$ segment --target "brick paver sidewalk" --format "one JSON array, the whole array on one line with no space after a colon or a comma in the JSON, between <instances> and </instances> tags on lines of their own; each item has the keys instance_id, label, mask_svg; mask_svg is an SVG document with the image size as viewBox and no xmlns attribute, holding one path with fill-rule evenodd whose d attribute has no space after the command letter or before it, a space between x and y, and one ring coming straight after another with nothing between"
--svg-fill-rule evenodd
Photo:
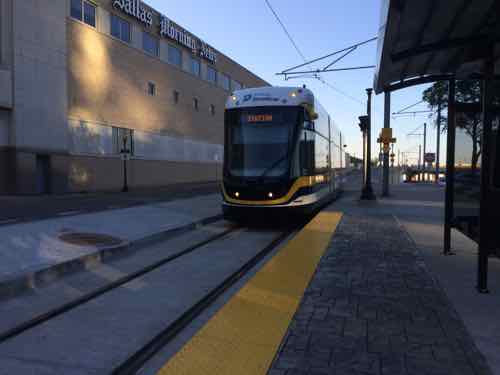
<instances>
[{"instance_id":1,"label":"brick paver sidewalk","mask_svg":"<svg viewBox=\"0 0 500 375\"><path fill-rule=\"evenodd\" d=\"M491 373L482 355L478 351L459 317L426 267L416 247L409 237L392 216L367 216L346 214L343 219L307 290L269 375L355 375L359 374L370 375L445 375L487 375Z\"/></svg>"}]
</instances>

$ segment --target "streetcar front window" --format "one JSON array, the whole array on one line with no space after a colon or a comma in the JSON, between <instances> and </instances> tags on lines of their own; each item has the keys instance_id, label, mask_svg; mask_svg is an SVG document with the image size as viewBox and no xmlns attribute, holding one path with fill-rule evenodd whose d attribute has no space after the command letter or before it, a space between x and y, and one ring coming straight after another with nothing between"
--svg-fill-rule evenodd
<instances>
[{"instance_id":1,"label":"streetcar front window","mask_svg":"<svg viewBox=\"0 0 500 375\"><path fill-rule=\"evenodd\" d=\"M291 107L261 107L257 108L229 110L226 114L227 130L227 167L230 175L240 177L281 177L288 173L290 164L292 139L299 120L299 109Z\"/></svg>"}]
</instances>

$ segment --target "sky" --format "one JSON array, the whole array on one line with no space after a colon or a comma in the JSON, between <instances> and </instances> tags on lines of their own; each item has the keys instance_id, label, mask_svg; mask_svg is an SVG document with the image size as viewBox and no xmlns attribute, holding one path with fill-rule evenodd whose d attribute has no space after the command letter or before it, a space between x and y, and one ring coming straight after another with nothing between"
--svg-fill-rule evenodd
<instances>
[{"instance_id":1,"label":"sky","mask_svg":"<svg viewBox=\"0 0 500 375\"><path fill-rule=\"evenodd\" d=\"M297 79L286 81L274 74L285 69L302 63L303 59L294 48L264 0L203 1L199 0L145 0L148 4L271 84L278 86L300 86L305 83L314 93L343 132L348 152L359 157L362 155L362 144L357 117L366 114L366 88L373 86L374 69L328 73L323 74L322 78L334 88L313 79ZM304 56L308 59L319 57L378 35L381 0L268 0L286 27ZM416 163L418 156L418 146L423 137L406 136L424 123L433 124L435 120L424 115L412 117L401 117L391 120L394 135L397 139L396 151L417 153L407 155ZM345 67L376 64L376 41L357 50L336 66ZM422 92L427 86L419 86L392 93L392 113L421 100ZM373 98L373 119L372 123L373 155L377 155L379 146L374 143L383 125L384 99L382 94ZM436 152L436 130L431 124L428 128L427 152ZM441 160L445 161L445 136L441 135ZM420 104L413 110L426 110L425 104Z\"/></svg>"}]
</instances>

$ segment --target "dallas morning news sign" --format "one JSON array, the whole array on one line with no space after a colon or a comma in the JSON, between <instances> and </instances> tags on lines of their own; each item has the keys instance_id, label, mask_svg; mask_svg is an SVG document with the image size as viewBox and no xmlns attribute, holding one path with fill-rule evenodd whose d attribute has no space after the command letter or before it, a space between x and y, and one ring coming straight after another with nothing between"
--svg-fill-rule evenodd
<instances>
[{"instance_id":1,"label":"dallas morning news sign","mask_svg":"<svg viewBox=\"0 0 500 375\"><path fill-rule=\"evenodd\" d=\"M202 41L176 25L164 15L160 14L159 33L162 37L170 39L183 46L192 50L193 54L205 59L214 64L217 62L217 54L212 48ZM147 26L152 28L153 22L153 12L144 6L140 0L113 0L113 7L132 17L136 18Z\"/></svg>"}]
</instances>

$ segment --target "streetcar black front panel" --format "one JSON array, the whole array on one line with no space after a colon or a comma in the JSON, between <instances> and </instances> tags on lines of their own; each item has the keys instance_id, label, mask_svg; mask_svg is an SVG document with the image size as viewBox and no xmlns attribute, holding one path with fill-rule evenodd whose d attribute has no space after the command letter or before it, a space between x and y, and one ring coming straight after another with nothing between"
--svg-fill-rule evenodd
<instances>
[{"instance_id":1,"label":"streetcar black front panel","mask_svg":"<svg viewBox=\"0 0 500 375\"><path fill-rule=\"evenodd\" d=\"M224 186L228 195L244 201L271 201L284 197L289 191L297 175L291 166L291 162L294 157L294 146L296 142L297 132L303 112L303 107L255 107L251 108L241 108L226 111L225 122L225 139Z\"/></svg>"}]
</instances>

